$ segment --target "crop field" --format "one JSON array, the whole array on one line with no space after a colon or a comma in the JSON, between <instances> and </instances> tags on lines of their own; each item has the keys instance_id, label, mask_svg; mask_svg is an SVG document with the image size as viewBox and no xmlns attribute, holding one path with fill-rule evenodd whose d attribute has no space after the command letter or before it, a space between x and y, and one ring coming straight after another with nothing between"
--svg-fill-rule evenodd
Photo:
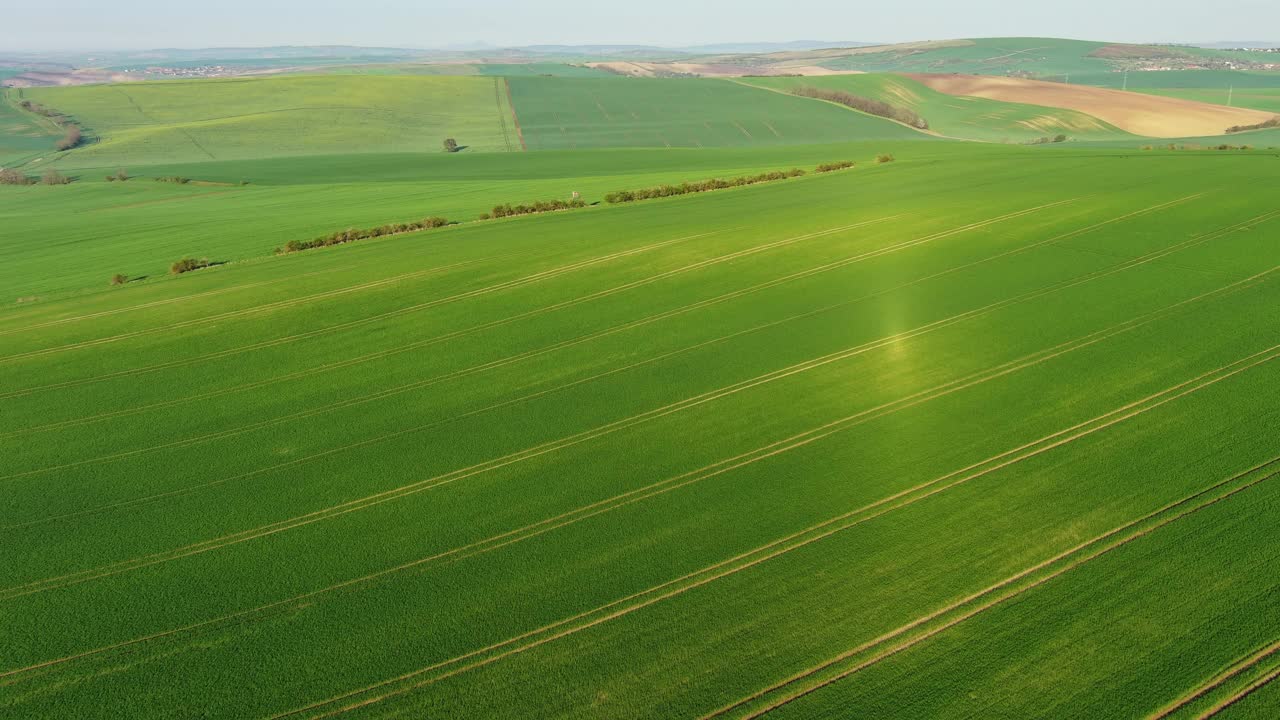
<instances>
[{"instance_id":1,"label":"crop field","mask_svg":"<svg viewBox=\"0 0 1280 720\"><path fill-rule=\"evenodd\" d=\"M1140 92L1203 102L1222 104L1230 103L1234 106L1274 112L1280 115L1280 77L1276 87L1260 88L1139 88L1135 91Z\"/></svg>"},{"instance_id":2,"label":"crop field","mask_svg":"<svg viewBox=\"0 0 1280 720\"><path fill-rule=\"evenodd\" d=\"M512 718L1197 717L1210 710L1229 720L1270 717L1279 705L1280 629L1280 217L1277 152L1167 152L1077 145L1050 149L946 142L853 111L725 81L565 80L531 77L510 80L529 149L636 144L737 144L732 133L773 125L784 137L748 148L348 155L208 161L157 151L147 174L188 173L203 185L85 179L68 186L0 187L0 221L20 232L0 247L0 539L0 717ZM462 220L495 204L715 177L855 159L853 169L680 197L465 224L274 257L270 247L319 232L441 213ZM58 161L86 167L125 120L106 112L89 122L103 88L82 88L77 114L105 138ZM166 264L186 252L239 262L162 278ZM149 278L108 288L111 272L145 273Z\"/></svg>"},{"instance_id":3,"label":"crop field","mask_svg":"<svg viewBox=\"0 0 1280 720\"><path fill-rule=\"evenodd\" d=\"M955 96L942 93L908 77L895 74L868 74L819 77L749 78L743 82L785 91L800 87L816 87L829 90L837 90L911 109L928 121L931 130L945 136L991 142L1023 142L1064 134L1073 139L1118 139L1133 136L1092 116L1073 110L1007 102L969 96Z\"/></svg>"},{"instance_id":4,"label":"crop field","mask_svg":"<svg viewBox=\"0 0 1280 720\"><path fill-rule=\"evenodd\" d=\"M791 97L722 79L645 79L639 78L569 79L533 77L510 78L512 99L529 150L611 147L726 147L792 145L868 140L928 139L910 129L882 119L853 112L840 107Z\"/></svg>"},{"instance_id":5,"label":"crop field","mask_svg":"<svg viewBox=\"0 0 1280 720\"><path fill-rule=\"evenodd\" d=\"M63 168L109 168L116 166L341 153L438 151L445 137L455 137L460 144L476 151L518 150L505 93L500 79L473 77L397 77L332 75L210 81L164 82L23 89L21 95L73 116L101 140L56 162Z\"/></svg>"},{"instance_id":6,"label":"crop field","mask_svg":"<svg viewBox=\"0 0 1280 720\"><path fill-rule=\"evenodd\" d=\"M53 154L53 147L56 140L61 134L57 129L43 122L36 116L22 111L13 104L11 92L0 90L0 168L46 154Z\"/></svg>"},{"instance_id":7,"label":"crop field","mask_svg":"<svg viewBox=\"0 0 1280 720\"><path fill-rule=\"evenodd\" d=\"M318 156L126 167L135 178L123 183L105 181L100 171L80 171L72 186L4 188L0 196L0 221L32 238L51 238L50 242L0 243L0 303L100 288L117 272L133 278L161 278L171 263L187 255L223 263L261 259L286 243L342 230L441 216L456 222L471 221L497 204L570 197L576 191L592 203L613 191L715 177L733 177L798 166L809 168L834 159L873 163L875 154L898 147L891 143L748 149L568 151L447 155L443 153ZM930 162L940 156L973 155L971 148L912 142L913 156L903 162ZM154 181L153 177L193 177L188 185Z\"/></svg>"}]
</instances>

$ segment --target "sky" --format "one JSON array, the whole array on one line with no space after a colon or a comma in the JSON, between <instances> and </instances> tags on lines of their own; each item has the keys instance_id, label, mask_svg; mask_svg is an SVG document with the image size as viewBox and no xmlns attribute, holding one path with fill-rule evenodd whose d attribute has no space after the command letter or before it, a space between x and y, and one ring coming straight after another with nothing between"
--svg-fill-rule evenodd
<instances>
[{"instance_id":1,"label":"sky","mask_svg":"<svg viewBox=\"0 0 1280 720\"><path fill-rule=\"evenodd\" d=\"M1254 34L1280 35L1280 2L1273 0L1074 0L1068 3L1000 0L875 0L644 0L640 2L582 2L513 0L225 0L59 0L55 3L8 2L0 26L0 58L5 51L100 50L338 44L390 47L435 48L482 42L500 46L626 43L677 46L727 42L822 40L881 42L996 36L1041 36L1133 42L1189 42L1279 40Z\"/></svg>"}]
</instances>

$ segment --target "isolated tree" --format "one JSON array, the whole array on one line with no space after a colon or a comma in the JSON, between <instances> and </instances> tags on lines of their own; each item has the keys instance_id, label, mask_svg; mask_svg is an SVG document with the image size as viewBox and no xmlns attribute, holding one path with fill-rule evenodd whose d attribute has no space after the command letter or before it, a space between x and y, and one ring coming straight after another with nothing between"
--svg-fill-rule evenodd
<instances>
[{"instance_id":1,"label":"isolated tree","mask_svg":"<svg viewBox=\"0 0 1280 720\"><path fill-rule=\"evenodd\" d=\"M129 179L127 172L123 169L119 169L115 174L115 179L119 181L125 181Z\"/></svg>"},{"instance_id":2,"label":"isolated tree","mask_svg":"<svg viewBox=\"0 0 1280 720\"><path fill-rule=\"evenodd\" d=\"M123 274L115 274L111 279L111 285L115 286L122 285L128 282L128 277Z\"/></svg>"},{"instance_id":3,"label":"isolated tree","mask_svg":"<svg viewBox=\"0 0 1280 720\"><path fill-rule=\"evenodd\" d=\"M52 168L46 170L42 176L42 182L46 185L62 185L71 183L71 179Z\"/></svg>"},{"instance_id":4,"label":"isolated tree","mask_svg":"<svg viewBox=\"0 0 1280 720\"><path fill-rule=\"evenodd\" d=\"M453 153L458 152L459 148L458 144L454 138L448 138L444 140L443 146L446 152Z\"/></svg>"},{"instance_id":5,"label":"isolated tree","mask_svg":"<svg viewBox=\"0 0 1280 720\"><path fill-rule=\"evenodd\" d=\"M1061 143L1066 142L1068 138L1065 134L1060 134L1054 137L1053 143Z\"/></svg>"}]
</instances>

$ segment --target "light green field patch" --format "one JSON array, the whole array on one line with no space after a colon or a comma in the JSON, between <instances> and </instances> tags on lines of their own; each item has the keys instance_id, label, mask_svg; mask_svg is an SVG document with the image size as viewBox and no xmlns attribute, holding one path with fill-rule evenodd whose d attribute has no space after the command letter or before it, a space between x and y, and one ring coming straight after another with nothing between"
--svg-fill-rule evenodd
<instances>
[{"instance_id":1,"label":"light green field patch","mask_svg":"<svg viewBox=\"0 0 1280 720\"><path fill-rule=\"evenodd\" d=\"M453 137L472 152L505 151L502 110L494 79L473 77L293 76L277 78L187 82L164 82L27 90L32 99L73 116L101 140L66 156L59 164L68 168L324 154L339 152L428 152L440 149L444 138Z\"/></svg>"}]
</instances>

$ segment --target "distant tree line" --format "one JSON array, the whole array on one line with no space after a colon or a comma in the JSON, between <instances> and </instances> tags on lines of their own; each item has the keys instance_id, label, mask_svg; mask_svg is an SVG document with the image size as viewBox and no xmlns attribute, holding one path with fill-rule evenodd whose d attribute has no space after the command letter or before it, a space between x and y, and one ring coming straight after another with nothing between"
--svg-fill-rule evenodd
<instances>
[{"instance_id":1,"label":"distant tree line","mask_svg":"<svg viewBox=\"0 0 1280 720\"><path fill-rule=\"evenodd\" d=\"M927 130L929 126L926 120L911 109L897 106L878 100L855 95L843 91L829 90L808 86L792 89L794 95L829 101L869 114L901 122L918 129Z\"/></svg>"},{"instance_id":2,"label":"distant tree line","mask_svg":"<svg viewBox=\"0 0 1280 720\"><path fill-rule=\"evenodd\" d=\"M802 176L806 174L804 170L797 168L785 171L774 171L752 176L745 176L729 179L711 179L698 182L687 182L676 185L667 184L649 188L634 190L626 190L608 193L605 197L605 201L612 204L683 195L744 186Z\"/></svg>"},{"instance_id":3,"label":"distant tree line","mask_svg":"<svg viewBox=\"0 0 1280 720\"><path fill-rule=\"evenodd\" d=\"M55 142L55 149L59 151L69 150L81 144L84 138L82 130L75 120L65 114L29 100L22 100L19 104L23 109L50 119L55 125L64 130L64 136Z\"/></svg>"},{"instance_id":4,"label":"distant tree line","mask_svg":"<svg viewBox=\"0 0 1280 720\"><path fill-rule=\"evenodd\" d=\"M1059 134L1053 137L1048 136L1038 137L1023 144L1034 145L1063 143L1068 141L1068 137L1064 134Z\"/></svg>"},{"instance_id":5,"label":"distant tree line","mask_svg":"<svg viewBox=\"0 0 1280 720\"><path fill-rule=\"evenodd\" d=\"M1249 125L1238 125L1227 128L1226 133L1230 134L1247 131L1272 128L1280 127L1280 116L1276 116L1266 121L1260 123Z\"/></svg>"},{"instance_id":6,"label":"distant tree line","mask_svg":"<svg viewBox=\"0 0 1280 720\"><path fill-rule=\"evenodd\" d=\"M558 199L547 201L536 201L530 204L521 204L517 205L505 204L495 206L490 213L482 215L480 219L500 218L580 208L586 207L586 201L576 198L568 201Z\"/></svg>"},{"instance_id":7,"label":"distant tree line","mask_svg":"<svg viewBox=\"0 0 1280 720\"><path fill-rule=\"evenodd\" d=\"M333 233L307 241L291 240L282 247L276 249L275 254L285 254L317 248L343 244L360 240L447 226L449 221L441 217L429 217L420 221L405 223L388 224L368 229L350 229Z\"/></svg>"}]
</instances>

